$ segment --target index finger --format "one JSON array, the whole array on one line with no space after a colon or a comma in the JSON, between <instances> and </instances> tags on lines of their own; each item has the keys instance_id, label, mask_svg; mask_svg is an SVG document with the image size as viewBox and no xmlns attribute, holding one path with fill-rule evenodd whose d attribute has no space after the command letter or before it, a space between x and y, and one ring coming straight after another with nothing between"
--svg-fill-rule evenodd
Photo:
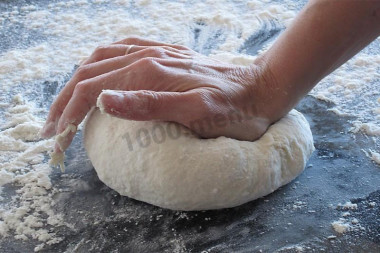
<instances>
[{"instance_id":1,"label":"index finger","mask_svg":"<svg viewBox=\"0 0 380 253\"><path fill-rule=\"evenodd\" d=\"M123 57L125 53L125 51L128 46L124 45L115 45L108 47L102 47L101 49L95 51L91 57L87 60L86 65L84 64L77 69L75 73L69 81L55 99L50 108L45 125L41 131L40 135L45 138L49 138L55 134L58 121L62 114L67 104L71 98L77 83L85 79L89 79L96 76L103 74L118 68L124 67L126 63ZM102 61L90 63L98 58L103 57L109 58Z\"/></svg>"}]
</instances>

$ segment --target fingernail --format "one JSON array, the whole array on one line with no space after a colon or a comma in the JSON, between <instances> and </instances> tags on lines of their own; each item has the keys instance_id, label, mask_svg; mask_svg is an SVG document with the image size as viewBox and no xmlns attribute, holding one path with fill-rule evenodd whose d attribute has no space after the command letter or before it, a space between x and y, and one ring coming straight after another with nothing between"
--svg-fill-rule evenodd
<instances>
[{"instance_id":1,"label":"fingernail","mask_svg":"<svg viewBox=\"0 0 380 253\"><path fill-rule=\"evenodd\" d=\"M128 96L126 92L120 92L112 90L103 90L101 94L99 96L97 100L97 108L98 106L102 114L103 113L119 114L121 111L125 106L125 97Z\"/></svg>"},{"instance_id":2,"label":"fingernail","mask_svg":"<svg viewBox=\"0 0 380 253\"><path fill-rule=\"evenodd\" d=\"M50 138L54 136L55 134L55 122L47 122L40 131L39 134L40 137L43 138Z\"/></svg>"}]
</instances>

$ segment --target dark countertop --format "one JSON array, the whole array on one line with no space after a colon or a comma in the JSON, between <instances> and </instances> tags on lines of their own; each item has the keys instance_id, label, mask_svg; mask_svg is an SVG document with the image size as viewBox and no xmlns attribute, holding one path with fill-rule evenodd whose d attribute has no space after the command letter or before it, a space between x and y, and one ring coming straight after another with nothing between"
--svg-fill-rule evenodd
<instances>
[{"instance_id":1,"label":"dark countertop","mask_svg":"<svg viewBox=\"0 0 380 253\"><path fill-rule=\"evenodd\" d=\"M340 117L328 110L332 105L308 96L296 107L308 118L314 137L316 150L313 154L304 172L296 180L265 197L231 209L197 212L178 212L163 209L121 196L100 182L83 149L80 132L76 137L73 144L67 152L67 170L64 175L57 170L51 175L53 186L62 190L54 195L55 204L54 209L58 212L64 214L64 220L74 226L70 229L66 227L58 228L58 236L63 237L63 242L50 246L46 246L42 252L271 252L300 252L301 248L306 252L380 252L380 168L368 159L362 151L375 145L371 139L360 133L354 135L349 132L351 117ZM344 211L336 205L350 201L358 205L357 210L350 210L351 216L357 218L363 228L338 235L332 228L331 223L339 219ZM32 240L22 241L9 237L0 239L0 252L32 252L38 242ZM7 50L16 39L1 37L1 51ZM56 93L57 84L45 83L44 94L50 95ZM245 49L253 52L257 51L247 43ZM270 38L278 32L262 33ZM0 5L3 10L8 2L4 1ZM374 207L369 207L369 202L376 202ZM336 235L335 239L327 239L332 235Z\"/></svg>"},{"instance_id":2,"label":"dark countertop","mask_svg":"<svg viewBox=\"0 0 380 253\"><path fill-rule=\"evenodd\" d=\"M330 105L307 96L297 108L305 114L309 121L314 135L316 149L304 173L293 182L265 197L235 208L214 211L194 212L178 212L166 210L121 196L101 183L85 156L79 136L71 150L81 149L83 151L68 154L68 172L63 176L58 172L53 175L54 184L65 191L55 196L58 203L55 208L66 215L65 220L74 225L77 231L62 230L65 240L59 244L51 247L50 251L62 251L75 248L80 252L171 252L182 249L186 252L229 252L233 251L246 252L265 251L296 252L294 245L300 244L306 251L349 252L378 252L380 248L380 193L379 189L380 175L379 168L366 157L360 149L368 146L368 138L359 134L354 141L347 130L350 126L346 118L339 118L332 112L327 111ZM350 210L351 216L357 218L366 230L349 232L339 235L334 232L330 222L337 220L344 211L336 208L338 203L344 203L350 200L358 205L358 210ZM326 238L331 235L338 235L334 241ZM376 207L369 207L368 202L376 202Z\"/></svg>"}]
</instances>

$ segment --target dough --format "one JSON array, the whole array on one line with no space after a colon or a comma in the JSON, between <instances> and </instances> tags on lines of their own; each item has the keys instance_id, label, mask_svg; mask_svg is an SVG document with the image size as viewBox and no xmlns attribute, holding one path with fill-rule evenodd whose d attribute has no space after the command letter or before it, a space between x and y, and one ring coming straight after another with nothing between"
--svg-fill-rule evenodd
<instances>
[{"instance_id":1,"label":"dough","mask_svg":"<svg viewBox=\"0 0 380 253\"><path fill-rule=\"evenodd\" d=\"M314 149L312 134L308 123L301 113L294 110L278 122L271 126L265 134L258 140L254 142L242 141L224 137L213 139L200 139L194 135L186 128L174 123L160 122L144 122L130 121L108 116L95 109L87 117L84 132L84 144L90 159L101 181L122 195L161 207L177 210L201 210L227 208L237 206L268 194L297 177L303 170L307 161Z\"/></svg>"}]
</instances>

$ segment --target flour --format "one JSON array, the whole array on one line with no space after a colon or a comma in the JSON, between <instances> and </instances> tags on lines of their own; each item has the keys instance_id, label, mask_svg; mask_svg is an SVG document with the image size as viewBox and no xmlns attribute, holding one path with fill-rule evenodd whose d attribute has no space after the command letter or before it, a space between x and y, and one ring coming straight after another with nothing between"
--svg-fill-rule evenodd
<instances>
[{"instance_id":1,"label":"flour","mask_svg":"<svg viewBox=\"0 0 380 253\"><path fill-rule=\"evenodd\" d=\"M362 150L367 157L371 159L375 163L380 165L380 153L379 153L372 149L367 150L369 151L365 150Z\"/></svg>"},{"instance_id":2,"label":"flour","mask_svg":"<svg viewBox=\"0 0 380 253\"><path fill-rule=\"evenodd\" d=\"M380 165L380 153L378 153L372 150L369 150L371 160L372 160L376 163Z\"/></svg>"},{"instance_id":3,"label":"flour","mask_svg":"<svg viewBox=\"0 0 380 253\"><path fill-rule=\"evenodd\" d=\"M352 231L356 231L365 230L365 228L360 225L360 221L356 218L352 218L342 217L344 218L340 218L336 221L334 221L330 224L336 233L341 234Z\"/></svg>"},{"instance_id":4,"label":"flour","mask_svg":"<svg viewBox=\"0 0 380 253\"><path fill-rule=\"evenodd\" d=\"M345 219L339 219L338 221L334 221L332 224L333 229L338 233L344 233L351 230L351 227L349 223L347 223Z\"/></svg>"},{"instance_id":5,"label":"flour","mask_svg":"<svg viewBox=\"0 0 380 253\"><path fill-rule=\"evenodd\" d=\"M60 225L64 225L61 216L54 213L52 209L52 204L51 194L53 193L49 175L52 169L44 162L44 155L51 147L54 141L48 140L39 140L38 133L42 127L43 121L34 115L35 113L33 104L25 102L19 94L13 100L5 114L9 119L6 125L1 128L0 135L1 143L0 148L1 154L0 159L0 187L8 184L12 184L17 187L16 196L11 202L6 205L0 205L0 235L6 237L13 233L15 239L27 240L28 239L35 239L47 244L52 244L61 241L54 233L44 228L49 224Z\"/></svg>"},{"instance_id":6,"label":"flour","mask_svg":"<svg viewBox=\"0 0 380 253\"><path fill-rule=\"evenodd\" d=\"M0 235L5 236L12 236L19 241L34 238L42 243L35 246L36 251L43 249L44 245L54 243L60 240L54 233L54 227L64 224L60 214L54 214L51 208L53 201L51 197L57 189L50 183L49 175L51 171L47 163L47 153L52 149L53 141L41 141L37 134L41 127L47 106L43 99L35 95L41 92L40 86L46 81L51 83L58 82L58 88L62 87L67 76L72 71L74 66L90 54L98 45L107 44L132 35L138 35L171 43L183 44L194 48L196 43L206 43L201 41L195 42L190 28L201 23L201 32L205 40L222 30L221 39L217 45L210 45L209 55L223 59L223 54L230 54L227 61L243 64L250 64L254 58L236 54L242 43L268 19L276 19L279 23L288 24L295 14L289 7L280 5L272 5L259 1L250 1L238 8L235 3L216 1L200 1L189 4L184 2L131 1L127 0L105 1L93 1L81 0L77 1L53 2L43 7L37 4L21 6L0 14L0 21L4 28L11 26L20 26L27 29L23 36L30 34L39 34L45 39L35 43L22 45L14 45L0 55L0 112L4 117L0 117L1 128L0 133L0 159L1 187L10 184L20 187L12 202L0 207ZM163 20L161 10L176 9L166 14ZM31 100L42 103L44 107L38 108Z\"/></svg>"},{"instance_id":7,"label":"flour","mask_svg":"<svg viewBox=\"0 0 380 253\"><path fill-rule=\"evenodd\" d=\"M214 52L235 52L246 39L256 30L260 28L261 21L253 16L257 16L263 21L269 18L280 20L287 24L294 17L295 13L279 5L273 5L271 9L265 4L260 4L261 8L250 9L248 13L245 8L237 8L235 4L228 2L211 1L207 4L199 2L194 5L178 2L168 2L164 3L137 1L135 6L131 1L120 1L111 9L101 4L95 11L98 11L96 20L89 12L87 1L79 2L75 1L75 5L71 2L61 2L50 4L48 9L31 11L27 7L20 15L9 12L2 15L12 18L10 23L21 24L32 31L39 32L49 37L47 41L38 45L22 50L10 50L1 57L0 66L0 78L3 82L3 86L11 87L18 83L39 80L58 80L72 70L74 64L78 63L82 58L88 56L98 45L107 44L131 35L146 36L153 39L184 44L191 47L194 41L192 37L183 31L189 31L189 27L198 22L204 23L205 28L215 26L215 30L222 28L227 30L225 39ZM159 19L161 9L175 9L176 11L165 16L165 20ZM144 20L137 18L133 13L144 11ZM127 6L131 12L119 6ZM253 3L259 1L251 1L246 4ZM214 8L209 8L211 3ZM83 7L78 10L78 5Z\"/></svg>"},{"instance_id":8,"label":"flour","mask_svg":"<svg viewBox=\"0 0 380 253\"><path fill-rule=\"evenodd\" d=\"M52 197L57 189L52 185L48 186L51 170L47 164L47 152L51 150L54 141L41 141L35 133L42 125L47 109L46 98L35 94L40 94L45 83L58 83L57 91L61 88L77 64L86 57L99 45L107 44L132 35L138 35L165 42L183 44L192 48L205 45L210 56L233 63L248 65L254 60L255 56L247 56L240 50L245 40L272 20L285 28L289 24L299 9L302 2L291 1L277 4L262 0L245 1L238 5L232 1L161 1L132 1L128 0L98 1L77 0L73 1L52 2L47 5L32 4L14 8L0 13L1 30L14 26L24 27L24 32L0 56L0 185L4 187L10 184L19 188L12 202L0 203L0 235L20 240L28 240L35 234L39 243L35 250L43 249L45 243L53 243L59 241L58 236L54 235L55 229L64 223L61 215L52 212ZM378 91L379 59L379 38L373 46L360 53L354 59L324 80L312 92L313 96L335 102L336 108L347 115L359 116L361 122L371 123L378 126L380 118L380 103ZM199 25L201 41L195 41L192 28ZM372 158L380 162L378 146L373 149ZM207 43L208 38L218 36L218 42L211 45ZM272 42L268 42L258 53L262 53L269 48ZM29 44L29 38L36 35L42 37ZM162 18L162 10L176 10L165 12L165 18ZM26 216L31 216L27 223L23 221ZM28 196L32 189L33 199ZM5 197L0 192L0 198Z\"/></svg>"},{"instance_id":9,"label":"flour","mask_svg":"<svg viewBox=\"0 0 380 253\"><path fill-rule=\"evenodd\" d=\"M353 128L350 130L355 133L356 133L360 131L365 134L369 135L370 136L380 136L380 126L377 125L373 123L364 123L360 121L353 121Z\"/></svg>"},{"instance_id":10,"label":"flour","mask_svg":"<svg viewBox=\"0 0 380 253\"><path fill-rule=\"evenodd\" d=\"M340 202L337 206L337 209L348 210L356 210L357 208L357 204L354 204L348 201L349 202L347 202L344 204L340 204Z\"/></svg>"},{"instance_id":11,"label":"flour","mask_svg":"<svg viewBox=\"0 0 380 253\"><path fill-rule=\"evenodd\" d=\"M337 234L342 234L347 232L354 231L365 230L365 228L360 225L360 221L357 218L353 217L353 214L347 211L349 210L354 212L358 209L358 205L349 201L347 201L347 202L343 204L339 203L336 207L337 210L344 210L346 211L341 214L342 217L337 220L332 222L331 225L335 232L339 233Z\"/></svg>"},{"instance_id":12,"label":"flour","mask_svg":"<svg viewBox=\"0 0 380 253\"><path fill-rule=\"evenodd\" d=\"M380 38L378 38L372 44L350 60L330 75L325 78L312 90L311 94L319 99L335 103L332 111L341 116L354 116L358 119L352 122L353 127L351 129L354 133L361 132L369 136L373 137L374 143L374 148L378 154L380 147L380 92L378 88L380 84ZM378 165L376 155L371 157Z\"/></svg>"},{"instance_id":13,"label":"flour","mask_svg":"<svg viewBox=\"0 0 380 253\"><path fill-rule=\"evenodd\" d=\"M59 146L61 151L64 151L62 152L59 153L55 152L55 151L50 154L51 158L50 162L49 160L49 165L54 166L59 166L61 170L61 172L64 172L65 170L64 160L65 158L64 152L66 150L62 145L64 144L62 144L65 138L70 132L74 133L77 131L77 127L75 125L71 124L69 124L64 131L55 137L55 141L58 146Z\"/></svg>"}]
</instances>

